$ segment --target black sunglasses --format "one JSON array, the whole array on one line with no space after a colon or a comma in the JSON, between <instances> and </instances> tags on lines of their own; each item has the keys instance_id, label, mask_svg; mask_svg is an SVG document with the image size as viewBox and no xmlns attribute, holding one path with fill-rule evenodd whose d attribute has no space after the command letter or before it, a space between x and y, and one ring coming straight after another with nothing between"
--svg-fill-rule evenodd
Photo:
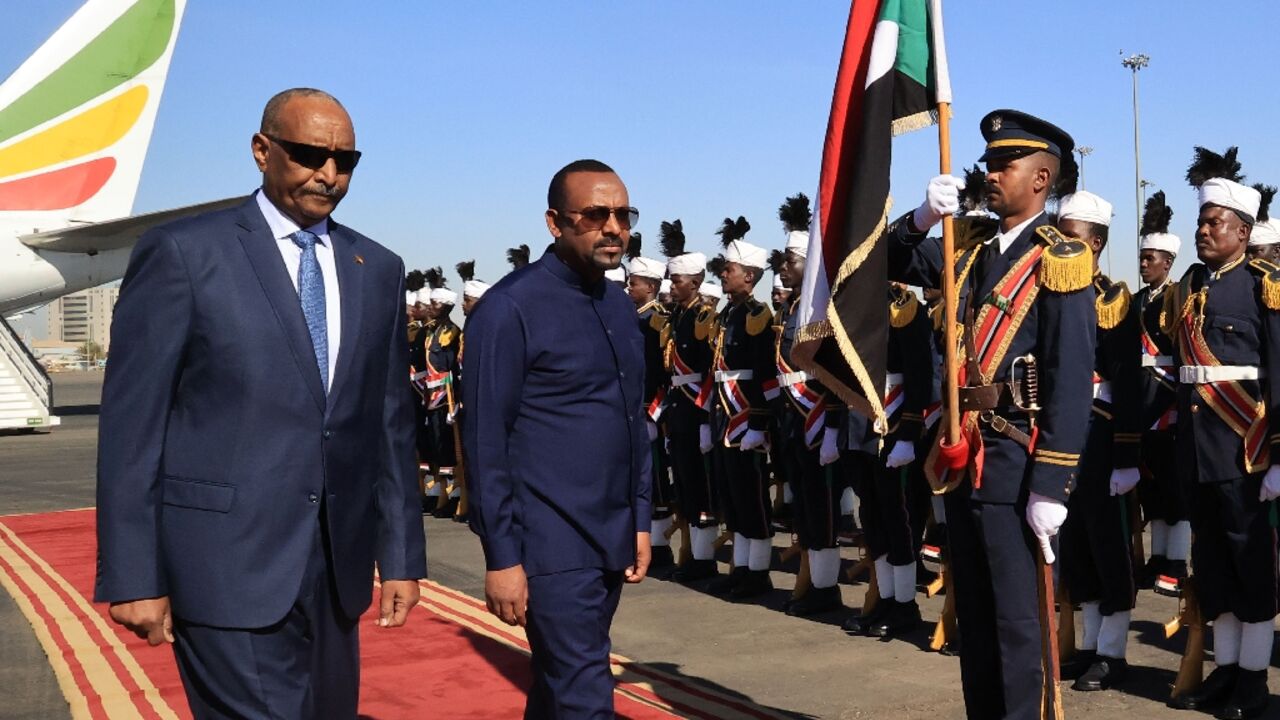
<instances>
[{"instance_id":1,"label":"black sunglasses","mask_svg":"<svg viewBox=\"0 0 1280 720\"><path fill-rule=\"evenodd\" d=\"M361 157L362 153L356 150L332 150L328 148L285 140L263 133L264 137L283 148L293 162L312 170L319 170L331 157L334 161L338 172L342 174L349 174L355 169Z\"/></svg>"},{"instance_id":2,"label":"black sunglasses","mask_svg":"<svg viewBox=\"0 0 1280 720\"><path fill-rule=\"evenodd\" d=\"M592 206L577 210L563 210L557 211L564 214L575 214L582 217L578 224L583 230L592 231L602 229L611 216L615 218L621 228L629 230L639 221L639 211L633 207L626 207L612 208L601 206Z\"/></svg>"}]
</instances>

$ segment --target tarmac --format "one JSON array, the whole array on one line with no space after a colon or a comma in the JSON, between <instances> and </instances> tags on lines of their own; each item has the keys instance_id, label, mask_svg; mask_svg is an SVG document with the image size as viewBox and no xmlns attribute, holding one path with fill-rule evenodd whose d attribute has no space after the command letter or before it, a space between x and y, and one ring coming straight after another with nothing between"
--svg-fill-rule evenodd
<instances>
[{"instance_id":1,"label":"tarmac","mask_svg":"<svg viewBox=\"0 0 1280 720\"><path fill-rule=\"evenodd\" d=\"M788 617L780 610L794 584L794 572L773 571L774 592L758 602L730 603L695 589L652 579L626 588L612 631L615 653L798 718L932 720L965 718L957 659L928 651L929 635L943 604L941 595L920 601L926 624L908 637L888 641L848 637L839 628L844 612L808 619ZM99 371L55 374L55 400L63 425L46 433L0 435L0 515L89 507L94 504L96 442L102 375ZM1186 633L1165 641L1162 625L1177 613L1177 601L1143 591L1134 612L1129 645L1130 676L1120 689L1095 693L1075 692L1064 682L1062 691L1066 717L1112 720L1208 716L1172 711L1165 706ZM69 719L70 712L32 630L9 596L0 592L0 719ZM484 563L479 543L464 525L427 516L424 520L431 579L482 599ZM866 584L841 584L843 600L849 608L861 607ZM446 714L423 707L420 718L442 718ZM1272 672L1272 695L1280 691L1280 673ZM787 535L774 539L779 551L791 542ZM1280 717L1280 702L1273 698L1270 717ZM857 550L845 549L846 565L857 559Z\"/></svg>"}]
</instances>

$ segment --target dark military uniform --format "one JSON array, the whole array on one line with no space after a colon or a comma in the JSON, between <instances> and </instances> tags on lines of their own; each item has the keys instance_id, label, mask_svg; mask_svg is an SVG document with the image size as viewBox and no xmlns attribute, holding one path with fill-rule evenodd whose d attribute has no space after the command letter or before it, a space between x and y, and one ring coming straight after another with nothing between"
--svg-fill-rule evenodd
<instances>
[{"instance_id":1,"label":"dark military uniform","mask_svg":"<svg viewBox=\"0 0 1280 720\"><path fill-rule=\"evenodd\" d=\"M1259 501L1262 477L1271 465L1280 461L1280 387L1280 302L1273 301L1280 287L1266 275L1275 267L1262 261L1247 263L1244 257L1212 273L1202 264L1193 265L1183 277L1172 300L1178 319L1176 355L1181 381L1177 389L1177 466L1181 477L1191 489L1192 557L1201 609L1206 622L1230 611L1243 623L1270 621L1277 613L1276 534L1270 523L1271 502ZM1256 379L1214 380L1228 373L1254 374Z\"/></svg>"},{"instance_id":2,"label":"dark military uniform","mask_svg":"<svg viewBox=\"0 0 1280 720\"><path fill-rule=\"evenodd\" d=\"M771 311L768 306L749 296L743 303L727 305L719 315L715 357L712 366L714 389L711 399L712 449L712 473L728 530L752 540L771 538L773 534L767 479L763 471L764 450L744 452L738 447L747 430L768 431L769 413L764 396L763 382L774 375L774 336Z\"/></svg>"},{"instance_id":3,"label":"dark military uniform","mask_svg":"<svg viewBox=\"0 0 1280 720\"><path fill-rule=\"evenodd\" d=\"M426 342L431 330L431 325L415 321L409 327L409 359L411 391L414 393L415 441L420 463L426 463L430 453L428 446L429 435L426 426L426 414L424 400L426 393Z\"/></svg>"},{"instance_id":4,"label":"dark military uniform","mask_svg":"<svg viewBox=\"0 0 1280 720\"><path fill-rule=\"evenodd\" d=\"M663 333L664 364L670 376L662 422L669 444L669 455L682 517L693 527L714 527L717 523L713 509L710 480L700 447L699 428L709 422L709 415L703 404L709 392L709 371L712 360L711 337L715 323L714 311L704 307L698 297L689 305L675 308L669 318Z\"/></svg>"},{"instance_id":5,"label":"dark military uniform","mask_svg":"<svg viewBox=\"0 0 1280 720\"><path fill-rule=\"evenodd\" d=\"M644 400L650 419L656 423L664 412L665 397L668 391L669 377L664 365L663 335L667 328L668 316L666 311L658 301L654 300L637 309L639 325L644 341L645 375ZM658 437L650 443L653 460L652 489L653 520L670 517L675 509L676 496L664 447L664 441L660 432Z\"/></svg>"},{"instance_id":6,"label":"dark military uniform","mask_svg":"<svg viewBox=\"0 0 1280 720\"><path fill-rule=\"evenodd\" d=\"M797 371L790 363L791 352L799 328L797 310L800 297L798 292L782 306L778 315L774 379L765 382L766 394L771 396L778 430L772 453L775 467L790 481L793 493L794 525L801 547L806 550L836 548L840 511L840 497L844 487L843 479L835 466L821 467L819 451L826 428L838 428L843 409L817 380L802 371Z\"/></svg>"},{"instance_id":7,"label":"dark military uniform","mask_svg":"<svg viewBox=\"0 0 1280 720\"><path fill-rule=\"evenodd\" d=\"M1188 486L1180 480L1176 464L1175 438L1177 369L1174 363L1174 341L1161 324L1165 293L1177 285L1170 281L1158 288L1144 287L1136 294L1130 310L1139 335L1139 345L1128 349L1127 361L1138 366L1139 415L1142 431L1140 461L1145 473L1139 485L1139 494L1144 516L1148 521L1161 521L1172 526L1189 518ZM1153 556L1149 580L1154 581L1154 574L1168 570ZM1185 561L1182 568L1177 574L1185 574Z\"/></svg>"},{"instance_id":8,"label":"dark military uniform","mask_svg":"<svg viewBox=\"0 0 1280 720\"><path fill-rule=\"evenodd\" d=\"M453 430L449 417L450 409L449 394L456 392L448 387L456 377L461 333L458 327L447 317L435 322L423 343L425 351L425 392L423 398L426 433L424 461L434 468L453 468L456 462L456 455Z\"/></svg>"},{"instance_id":9,"label":"dark military uniform","mask_svg":"<svg viewBox=\"0 0 1280 720\"><path fill-rule=\"evenodd\" d=\"M983 414L970 437L981 443L983 470L977 481L968 473L946 498L946 511L962 647L961 668L967 710L971 718L1039 718L1043 681L1038 600L1037 556L1041 552L1024 518L1029 491L1066 503L1077 481L1077 467L1085 439L1090 404L1095 322L1092 292L1087 292L1090 268L1085 267L1082 283L1047 283L1040 270L1016 287L1005 281L1034 252L1046 252L1051 235L1039 231L1053 226L1044 213L1025 224L1002 253L999 237L959 254L956 268L944 268L941 240L912 232L907 215L892 223L887 232L890 279L927 288L941 287L942 272L956 272L962 320L987 308L987 318L994 318L998 337L980 337L968 320L977 353L1001 352L989 377L978 378L970 371L965 385L995 388L993 404L962 388L961 408ZM1036 358L1039 373L1036 424L1014 404L1013 362L1029 355ZM1016 328L1001 323L1021 317ZM1018 296L1029 307L1016 306Z\"/></svg>"},{"instance_id":10,"label":"dark military uniform","mask_svg":"<svg viewBox=\"0 0 1280 720\"><path fill-rule=\"evenodd\" d=\"M1093 399L1086 442L1081 461L1078 488L1070 497L1068 517L1060 532L1061 578L1066 583L1072 602L1098 602L1102 616L1133 609L1135 594L1127 497L1110 495L1112 469L1137 467L1140 432L1138 426L1137 367L1131 360L1138 338L1135 317L1127 313L1132 298L1124 283L1116 284L1100 273L1093 280L1098 323L1096 333Z\"/></svg>"}]
</instances>

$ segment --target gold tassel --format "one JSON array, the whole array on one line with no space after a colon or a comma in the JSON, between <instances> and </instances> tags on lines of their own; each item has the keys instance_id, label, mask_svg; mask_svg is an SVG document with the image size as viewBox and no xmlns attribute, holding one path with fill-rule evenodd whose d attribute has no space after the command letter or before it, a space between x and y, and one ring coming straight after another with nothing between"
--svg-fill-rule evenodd
<instances>
[{"instance_id":1,"label":"gold tassel","mask_svg":"<svg viewBox=\"0 0 1280 720\"><path fill-rule=\"evenodd\" d=\"M1113 329L1121 323L1128 314L1130 307L1131 295L1126 285L1122 282L1113 286L1111 291L1098 295L1095 301L1095 306L1099 327L1105 330Z\"/></svg>"},{"instance_id":2,"label":"gold tassel","mask_svg":"<svg viewBox=\"0 0 1280 720\"><path fill-rule=\"evenodd\" d=\"M1081 290L1091 285L1093 276L1093 263L1092 252L1084 243L1077 241L1068 241L1051 246L1043 254L1040 273L1041 285L1051 291L1063 293Z\"/></svg>"},{"instance_id":3,"label":"gold tassel","mask_svg":"<svg viewBox=\"0 0 1280 720\"><path fill-rule=\"evenodd\" d=\"M1263 277L1261 292L1263 301L1266 307L1271 310L1280 310L1280 270L1270 272Z\"/></svg>"},{"instance_id":4,"label":"gold tassel","mask_svg":"<svg viewBox=\"0 0 1280 720\"><path fill-rule=\"evenodd\" d=\"M902 300L898 301L891 301L889 305L891 326L895 328L903 328L910 324L914 319L918 311L919 301L913 292L906 291Z\"/></svg>"},{"instance_id":5,"label":"gold tassel","mask_svg":"<svg viewBox=\"0 0 1280 720\"><path fill-rule=\"evenodd\" d=\"M748 315L746 323L746 329L749 335L754 337L759 334L772 325L773 316L770 308L763 304L759 304L757 308Z\"/></svg>"}]
</instances>

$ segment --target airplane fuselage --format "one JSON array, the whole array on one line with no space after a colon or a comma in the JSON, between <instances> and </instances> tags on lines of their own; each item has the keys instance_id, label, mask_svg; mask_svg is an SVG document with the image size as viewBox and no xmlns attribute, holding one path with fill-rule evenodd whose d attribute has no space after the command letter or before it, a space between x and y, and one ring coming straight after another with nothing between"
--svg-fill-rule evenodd
<instances>
[{"instance_id":1,"label":"airplane fuselage","mask_svg":"<svg viewBox=\"0 0 1280 720\"><path fill-rule=\"evenodd\" d=\"M0 315L8 315L45 304L61 296L101 285L123 277L132 248L128 247L106 250L95 253L72 253L41 250L27 247L15 235L0 236Z\"/></svg>"}]
</instances>

